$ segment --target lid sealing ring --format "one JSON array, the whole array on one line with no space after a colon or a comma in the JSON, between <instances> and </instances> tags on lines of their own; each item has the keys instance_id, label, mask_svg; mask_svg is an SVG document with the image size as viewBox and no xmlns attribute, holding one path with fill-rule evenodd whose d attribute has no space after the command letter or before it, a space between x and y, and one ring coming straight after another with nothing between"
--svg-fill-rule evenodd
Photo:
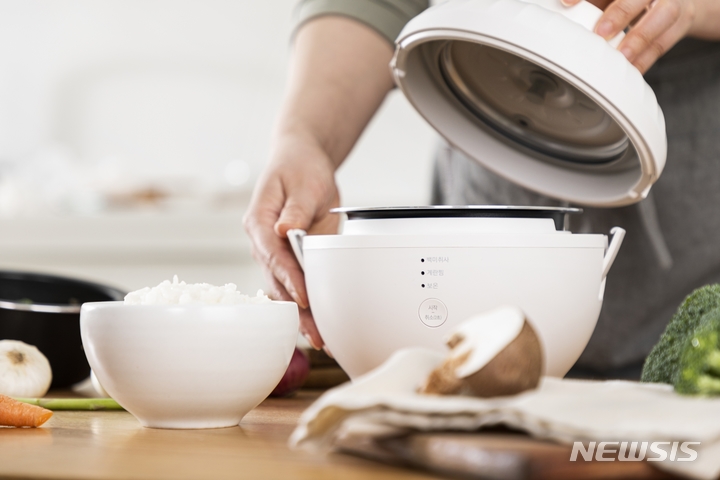
<instances>
[{"instance_id":1,"label":"lid sealing ring","mask_svg":"<svg viewBox=\"0 0 720 480\"><path fill-rule=\"evenodd\" d=\"M571 163L577 166L610 164L622 158L628 149L630 142L622 129L600 106L569 83L542 67L520 57L485 45L459 41L449 41L440 49L439 65L442 78L454 96L483 124L506 139L553 159Z\"/></svg>"}]
</instances>

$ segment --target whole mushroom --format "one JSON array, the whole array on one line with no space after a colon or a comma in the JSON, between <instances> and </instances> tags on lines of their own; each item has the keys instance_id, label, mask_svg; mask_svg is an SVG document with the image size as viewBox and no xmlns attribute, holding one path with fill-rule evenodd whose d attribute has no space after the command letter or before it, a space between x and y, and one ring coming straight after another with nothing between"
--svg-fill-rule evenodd
<instances>
[{"instance_id":1,"label":"whole mushroom","mask_svg":"<svg viewBox=\"0 0 720 480\"><path fill-rule=\"evenodd\" d=\"M481 397L490 397L512 395L537 387L543 372L543 353L541 343L537 334L523 312L517 307L502 307L490 312L471 318L457 327L446 342L451 351L446 360L430 374L425 383L420 389L420 393L467 395Z\"/></svg>"}]
</instances>

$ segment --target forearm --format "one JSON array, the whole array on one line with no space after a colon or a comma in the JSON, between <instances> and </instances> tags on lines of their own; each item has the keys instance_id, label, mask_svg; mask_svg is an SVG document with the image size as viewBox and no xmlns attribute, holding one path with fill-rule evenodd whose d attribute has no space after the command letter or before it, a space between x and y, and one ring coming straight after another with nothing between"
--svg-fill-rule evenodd
<instances>
[{"instance_id":1,"label":"forearm","mask_svg":"<svg viewBox=\"0 0 720 480\"><path fill-rule=\"evenodd\" d=\"M692 25L688 34L691 36L707 40L720 40L720 1L716 0L700 0L696 2L696 11L695 11Z\"/></svg>"},{"instance_id":2,"label":"forearm","mask_svg":"<svg viewBox=\"0 0 720 480\"><path fill-rule=\"evenodd\" d=\"M276 136L304 137L318 143L336 167L343 161L393 85L388 65L392 55L392 45L372 29L356 21L339 16L325 16L308 21L297 32L293 57L291 64L287 94L276 130Z\"/></svg>"}]
</instances>

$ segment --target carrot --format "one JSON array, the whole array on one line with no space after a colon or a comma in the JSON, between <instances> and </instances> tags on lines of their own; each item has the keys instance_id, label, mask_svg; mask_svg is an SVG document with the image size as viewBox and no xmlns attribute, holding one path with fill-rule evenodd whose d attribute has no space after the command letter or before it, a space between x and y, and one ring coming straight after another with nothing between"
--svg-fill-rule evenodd
<instances>
[{"instance_id":1,"label":"carrot","mask_svg":"<svg viewBox=\"0 0 720 480\"><path fill-rule=\"evenodd\" d=\"M17 401L10 397L0 394L0 426L25 427L38 427L45 423L53 414L53 412L44 408L24 403Z\"/></svg>"}]
</instances>

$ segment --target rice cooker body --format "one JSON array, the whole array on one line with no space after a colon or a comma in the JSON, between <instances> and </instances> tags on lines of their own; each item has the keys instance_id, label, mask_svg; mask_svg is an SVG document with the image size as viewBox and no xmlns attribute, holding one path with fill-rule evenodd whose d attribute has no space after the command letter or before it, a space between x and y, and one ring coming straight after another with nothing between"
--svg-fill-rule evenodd
<instances>
[{"instance_id":1,"label":"rice cooker body","mask_svg":"<svg viewBox=\"0 0 720 480\"><path fill-rule=\"evenodd\" d=\"M553 234L520 234L376 236L307 236L303 246L306 284L315 321L326 344L344 370L354 378L378 366L397 350L404 347L425 346L446 352L445 341L453 327L474 315L502 305L515 305L523 309L538 332L544 347L545 374L562 377L580 356L594 330L601 308L605 283L603 270L608 238L604 235L562 233Z\"/></svg>"}]
</instances>

